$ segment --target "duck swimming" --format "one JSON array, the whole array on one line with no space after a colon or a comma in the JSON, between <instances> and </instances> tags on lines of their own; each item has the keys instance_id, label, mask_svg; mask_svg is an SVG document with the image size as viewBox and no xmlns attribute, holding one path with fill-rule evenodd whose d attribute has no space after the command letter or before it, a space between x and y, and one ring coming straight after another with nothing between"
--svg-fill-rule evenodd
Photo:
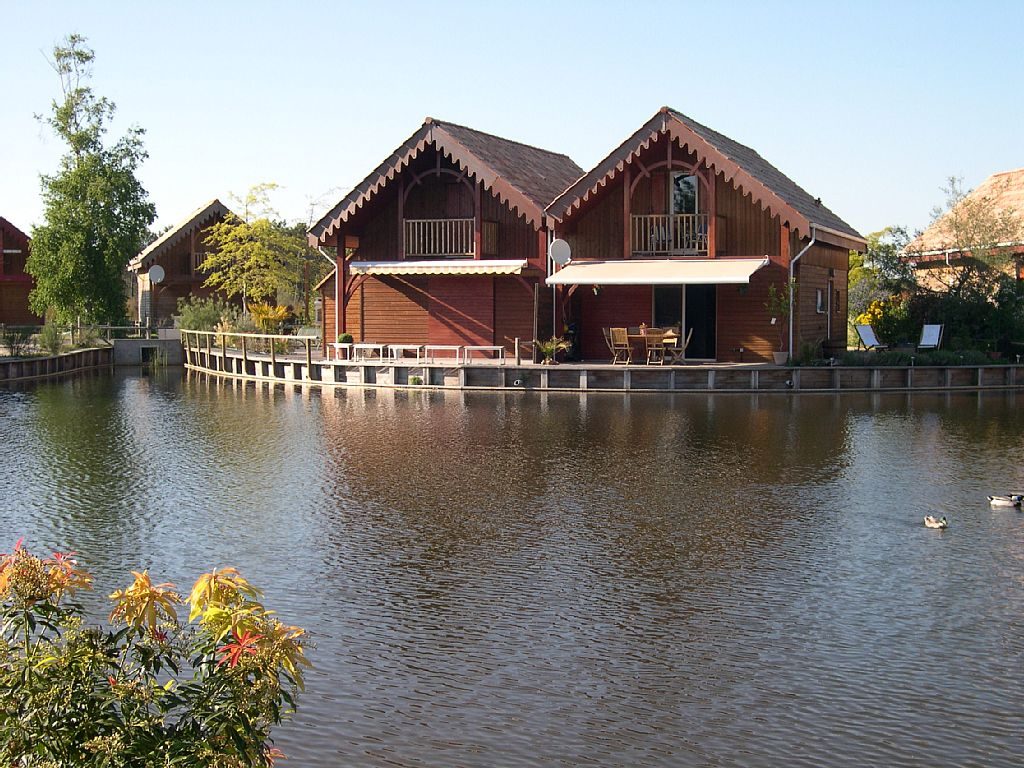
<instances>
[{"instance_id":1,"label":"duck swimming","mask_svg":"<svg viewBox=\"0 0 1024 768\"><path fill-rule=\"evenodd\" d=\"M944 529L948 528L948 521L944 516L940 519L930 515L924 517L924 523L927 528Z\"/></svg>"},{"instance_id":2,"label":"duck swimming","mask_svg":"<svg viewBox=\"0 0 1024 768\"><path fill-rule=\"evenodd\" d=\"M1011 494L1007 495L990 495L987 497L992 507L1019 507L1024 499L1024 494Z\"/></svg>"}]
</instances>

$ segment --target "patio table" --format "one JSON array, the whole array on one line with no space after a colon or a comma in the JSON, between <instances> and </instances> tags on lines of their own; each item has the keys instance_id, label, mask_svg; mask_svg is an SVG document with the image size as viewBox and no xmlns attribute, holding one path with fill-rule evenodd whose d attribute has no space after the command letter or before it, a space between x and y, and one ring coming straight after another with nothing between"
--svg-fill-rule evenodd
<instances>
[{"instance_id":1,"label":"patio table","mask_svg":"<svg viewBox=\"0 0 1024 768\"><path fill-rule=\"evenodd\" d=\"M386 345L376 343L360 342L352 345L352 359L357 360L372 359L375 352L378 360L382 360L384 356L384 350Z\"/></svg>"},{"instance_id":2,"label":"patio table","mask_svg":"<svg viewBox=\"0 0 1024 768\"><path fill-rule=\"evenodd\" d=\"M470 358L471 352L494 353L496 358L503 366L505 362L505 350L504 346L488 345L472 345L463 347L466 363L470 362Z\"/></svg>"},{"instance_id":3,"label":"patio table","mask_svg":"<svg viewBox=\"0 0 1024 768\"><path fill-rule=\"evenodd\" d=\"M432 362L438 356L433 353L440 352L451 352L456 364L460 363L462 359L462 347L458 345L449 345L429 344L424 346L424 356L425 362Z\"/></svg>"},{"instance_id":4,"label":"patio table","mask_svg":"<svg viewBox=\"0 0 1024 768\"><path fill-rule=\"evenodd\" d=\"M396 361L400 358L404 358L406 353L410 352L414 353L416 362L420 363L423 356L424 345L414 344L389 344L387 347L387 353L389 358Z\"/></svg>"}]
</instances>

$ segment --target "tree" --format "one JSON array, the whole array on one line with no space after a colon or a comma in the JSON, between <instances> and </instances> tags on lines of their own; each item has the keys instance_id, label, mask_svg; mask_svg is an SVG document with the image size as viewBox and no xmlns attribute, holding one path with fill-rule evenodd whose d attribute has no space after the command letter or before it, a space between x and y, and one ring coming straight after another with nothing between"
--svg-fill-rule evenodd
<instances>
[{"instance_id":1,"label":"tree","mask_svg":"<svg viewBox=\"0 0 1024 768\"><path fill-rule=\"evenodd\" d=\"M84 37L72 33L61 45L55 46L51 63L60 80L63 99L52 103L52 114L47 118L40 117L68 147L55 175L41 175L45 224L32 230L33 245L26 269L36 280L29 300L34 311L42 315L50 308L59 321L68 322L77 318L93 322L116 322L124 318L126 301L123 276L126 265L146 242L156 212L135 173L147 155L142 143L143 129L135 126L110 146L103 142L116 106L106 98L96 96L88 85L95 56Z\"/></svg>"},{"instance_id":2,"label":"tree","mask_svg":"<svg viewBox=\"0 0 1024 768\"><path fill-rule=\"evenodd\" d=\"M269 193L278 187L273 182L253 186L243 198L233 198L243 211L241 216L231 214L223 221L212 226L204 242L212 249L201 266L208 275L204 285L220 290L229 297L240 295L247 312L249 300L263 300L275 297L278 291L291 289L301 278L306 246L304 239L279 222L272 220L277 215L269 205Z\"/></svg>"},{"instance_id":3,"label":"tree","mask_svg":"<svg viewBox=\"0 0 1024 768\"><path fill-rule=\"evenodd\" d=\"M953 296L969 297L979 295L991 296L998 290L1000 281L1013 267L1015 257L1005 244L1020 242L1024 237L1024 223L1015 210L995 205L993 197L976 194L964 189L961 179L951 176L943 190L946 196L945 205L932 210L933 225L945 251L952 255L947 261L947 268L933 271L932 278L938 282L935 291ZM910 258L920 258L920 248L911 245L906 252Z\"/></svg>"},{"instance_id":4,"label":"tree","mask_svg":"<svg viewBox=\"0 0 1024 768\"><path fill-rule=\"evenodd\" d=\"M862 322L872 322L883 341L914 343L924 323L944 323L946 345L956 349L978 349L1010 351L1011 342L1024 338L1024 287L1015 275L1012 250L1005 245L1022 240L1022 224L1015 211L998 204L992 196L965 193L959 180L951 177L946 188L946 206L933 210L933 226L925 236L911 243L904 227L890 227L869 236L866 256L856 289L851 269L850 312Z\"/></svg>"}]
</instances>

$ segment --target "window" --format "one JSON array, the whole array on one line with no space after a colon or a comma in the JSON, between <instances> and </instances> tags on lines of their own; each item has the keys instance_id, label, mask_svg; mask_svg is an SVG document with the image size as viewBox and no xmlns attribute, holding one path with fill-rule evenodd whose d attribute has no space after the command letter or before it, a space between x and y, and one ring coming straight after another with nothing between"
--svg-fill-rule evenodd
<instances>
[{"instance_id":1,"label":"window","mask_svg":"<svg viewBox=\"0 0 1024 768\"><path fill-rule=\"evenodd\" d=\"M204 252L193 252L192 257L192 272L197 273L201 272L201 266L208 254Z\"/></svg>"},{"instance_id":2,"label":"window","mask_svg":"<svg viewBox=\"0 0 1024 768\"><path fill-rule=\"evenodd\" d=\"M698 180L695 175L684 173L673 173L671 177L672 184L671 193L671 212L677 214L698 214Z\"/></svg>"},{"instance_id":3,"label":"window","mask_svg":"<svg viewBox=\"0 0 1024 768\"><path fill-rule=\"evenodd\" d=\"M819 314L825 314L827 310L825 304L825 292L820 288L816 288L816 312Z\"/></svg>"}]
</instances>

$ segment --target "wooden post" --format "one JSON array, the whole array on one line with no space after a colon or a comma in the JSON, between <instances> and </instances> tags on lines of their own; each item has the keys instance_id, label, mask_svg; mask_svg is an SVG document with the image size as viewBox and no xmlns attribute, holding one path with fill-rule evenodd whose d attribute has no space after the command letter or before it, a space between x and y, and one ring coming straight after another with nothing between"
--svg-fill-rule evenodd
<instances>
[{"instance_id":1,"label":"wooden post","mask_svg":"<svg viewBox=\"0 0 1024 768\"><path fill-rule=\"evenodd\" d=\"M305 378L308 380L311 379L311 367L312 363L311 344L311 340L308 336L305 340L306 352L306 374Z\"/></svg>"},{"instance_id":2,"label":"wooden post","mask_svg":"<svg viewBox=\"0 0 1024 768\"><path fill-rule=\"evenodd\" d=\"M271 358L271 362L274 369L276 376L276 347L274 343L274 339L270 337L269 341Z\"/></svg>"},{"instance_id":3,"label":"wooden post","mask_svg":"<svg viewBox=\"0 0 1024 768\"><path fill-rule=\"evenodd\" d=\"M708 258L714 258L717 256L717 228L716 171L708 165L708 219L707 240Z\"/></svg>"},{"instance_id":4,"label":"wooden post","mask_svg":"<svg viewBox=\"0 0 1024 768\"><path fill-rule=\"evenodd\" d=\"M243 333L241 336L241 349L242 353L243 365L247 367L248 360L247 353L247 344L246 337Z\"/></svg>"},{"instance_id":5,"label":"wooden post","mask_svg":"<svg viewBox=\"0 0 1024 768\"><path fill-rule=\"evenodd\" d=\"M398 194L398 205L399 249L398 260L404 260L406 256L405 239L404 210L405 188L405 181L404 176L400 176L400 180ZM339 239L343 248L344 241L340 239L341 232L339 232Z\"/></svg>"},{"instance_id":6,"label":"wooden post","mask_svg":"<svg viewBox=\"0 0 1024 768\"><path fill-rule=\"evenodd\" d=\"M623 185L623 259L630 259L632 250L631 244L631 168L627 163L624 170Z\"/></svg>"},{"instance_id":7,"label":"wooden post","mask_svg":"<svg viewBox=\"0 0 1024 768\"><path fill-rule=\"evenodd\" d=\"M483 182L478 179L475 188L475 205L474 258L478 260L482 258L482 192Z\"/></svg>"}]
</instances>

